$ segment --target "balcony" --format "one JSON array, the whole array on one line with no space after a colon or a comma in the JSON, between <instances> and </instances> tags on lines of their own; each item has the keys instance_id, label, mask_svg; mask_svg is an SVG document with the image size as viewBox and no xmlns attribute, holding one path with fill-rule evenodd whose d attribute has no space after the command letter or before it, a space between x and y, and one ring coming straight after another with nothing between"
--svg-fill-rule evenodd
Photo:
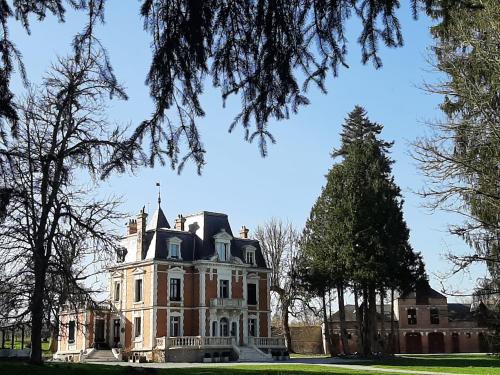
<instances>
[{"instance_id":1,"label":"balcony","mask_svg":"<svg viewBox=\"0 0 500 375\"><path fill-rule=\"evenodd\" d=\"M231 298L212 298L210 301L210 306L214 308L240 309L244 307L245 307L245 303L243 299Z\"/></svg>"},{"instance_id":2,"label":"balcony","mask_svg":"<svg viewBox=\"0 0 500 375\"><path fill-rule=\"evenodd\" d=\"M196 349L197 348L228 348L232 347L234 338L232 337L213 337L191 336L181 336L177 337L164 337L156 338L156 349L165 349L188 348Z\"/></svg>"}]
</instances>

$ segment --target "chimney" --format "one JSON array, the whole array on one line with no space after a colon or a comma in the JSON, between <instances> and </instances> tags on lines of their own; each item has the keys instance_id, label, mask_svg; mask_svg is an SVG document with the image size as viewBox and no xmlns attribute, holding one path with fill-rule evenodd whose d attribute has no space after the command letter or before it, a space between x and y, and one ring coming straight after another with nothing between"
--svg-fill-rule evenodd
<instances>
[{"instance_id":1,"label":"chimney","mask_svg":"<svg viewBox=\"0 0 500 375\"><path fill-rule=\"evenodd\" d=\"M127 231L127 235L134 234L137 232L137 221L134 219L130 219L126 225Z\"/></svg>"},{"instance_id":2,"label":"chimney","mask_svg":"<svg viewBox=\"0 0 500 375\"><path fill-rule=\"evenodd\" d=\"M147 213L145 213L145 207L143 207L137 216L136 224L137 242L136 256L136 260L140 260L144 259L145 255L145 239L146 225Z\"/></svg>"},{"instance_id":3,"label":"chimney","mask_svg":"<svg viewBox=\"0 0 500 375\"><path fill-rule=\"evenodd\" d=\"M182 216L184 215L179 214L177 218L176 217L175 222L174 229L175 229L183 231L185 230L185 226L184 226L186 219Z\"/></svg>"},{"instance_id":4,"label":"chimney","mask_svg":"<svg viewBox=\"0 0 500 375\"><path fill-rule=\"evenodd\" d=\"M248 234L249 230L243 225L240 230L240 238L246 239L248 238Z\"/></svg>"}]
</instances>

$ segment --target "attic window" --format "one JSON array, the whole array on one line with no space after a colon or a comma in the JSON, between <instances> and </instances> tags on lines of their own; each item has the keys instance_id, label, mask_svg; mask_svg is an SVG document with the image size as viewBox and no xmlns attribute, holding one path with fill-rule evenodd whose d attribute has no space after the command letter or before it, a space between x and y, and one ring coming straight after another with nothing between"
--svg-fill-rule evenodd
<instances>
[{"instance_id":1,"label":"attic window","mask_svg":"<svg viewBox=\"0 0 500 375\"><path fill-rule=\"evenodd\" d=\"M216 242L216 249L218 257L220 261L225 261L229 260L230 252L230 244L226 242Z\"/></svg>"},{"instance_id":2,"label":"attic window","mask_svg":"<svg viewBox=\"0 0 500 375\"><path fill-rule=\"evenodd\" d=\"M246 263L251 265L255 265L255 252L256 251L247 249L245 253L246 257Z\"/></svg>"},{"instance_id":3,"label":"attic window","mask_svg":"<svg viewBox=\"0 0 500 375\"><path fill-rule=\"evenodd\" d=\"M181 259L181 243L182 241L178 238L175 237L168 240L168 257L174 259Z\"/></svg>"}]
</instances>

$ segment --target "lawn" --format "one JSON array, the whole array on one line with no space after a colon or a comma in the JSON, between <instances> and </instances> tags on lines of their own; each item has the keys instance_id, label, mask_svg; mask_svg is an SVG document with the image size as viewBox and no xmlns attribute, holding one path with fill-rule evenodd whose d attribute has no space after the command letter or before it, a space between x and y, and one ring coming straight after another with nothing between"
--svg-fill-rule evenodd
<instances>
[{"instance_id":1,"label":"lawn","mask_svg":"<svg viewBox=\"0 0 500 375\"><path fill-rule=\"evenodd\" d=\"M115 366L88 364L46 364L43 366L31 366L23 363L5 362L0 362L0 374L5 375L65 375L69 374L80 375L178 375L229 375L233 374L240 375L255 375L259 374L270 375L308 375L331 374L362 375L379 375L383 372L367 371L358 371L329 367L310 365L247 365L208 367L173 368L163 369L146 368ZM394 375L397 373L392 373L388 375Z\"/></svg>"},{"instance_id":2,"label":"lawn","mask_svg":"<svg viewBox=\"0 0 500 375\"><path fill-rule=\"evenodd\" d=\"M481 355L458 355L424 355L412 356L410 355L397 357L393 359L379 361L361 362L357 364L384 368L414 370L422 371L443 372L462 374L500 375L500 357Z\"/></svg>"}]
</instances>

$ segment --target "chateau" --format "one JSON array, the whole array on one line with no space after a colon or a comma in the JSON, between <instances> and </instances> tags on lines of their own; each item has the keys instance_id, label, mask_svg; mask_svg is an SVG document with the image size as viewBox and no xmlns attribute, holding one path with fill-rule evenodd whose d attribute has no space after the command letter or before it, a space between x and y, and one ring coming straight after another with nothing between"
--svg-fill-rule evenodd
<instances>
[{"instance_id":1,"label":"chateau","mask_svg":"<svg viewBox=\"0 0 500 375\"><path fill-rule=\"evenodd\" d=\"M243 225L238 236L234 235L226 214L203 211L195 214L177 217L172 229L160 205L161 201L158 197L158 207L150 219L143 208L134 219L129 220L115 264L108 269L110 302L98 310L62 311L57 358L75 361L98 359L165 361L217 361L227 360L270 359L274 356L283 355L286 350L281 337L271 338L269 274L258 240L248 239L248 230Z\"/></svg>"}]
</instances>

